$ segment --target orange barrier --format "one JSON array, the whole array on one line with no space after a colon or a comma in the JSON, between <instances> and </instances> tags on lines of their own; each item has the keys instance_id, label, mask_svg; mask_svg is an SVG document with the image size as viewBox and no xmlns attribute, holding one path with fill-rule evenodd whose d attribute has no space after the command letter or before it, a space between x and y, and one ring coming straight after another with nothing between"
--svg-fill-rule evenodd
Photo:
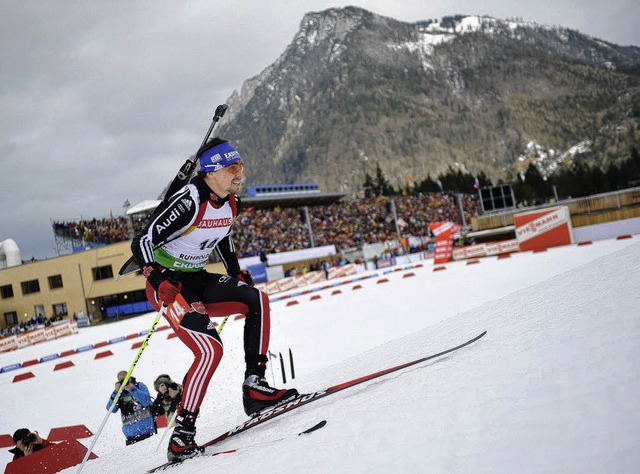
<instances>
[{"instance_id":1,"label":"orange barrier","mask_svg":"<svg viewBox=\"0 0 640 474\"><path fill-rule=\"evenodd\" d=\"M165 415L163 415L155 417L156 425L157 428L166 428L168 425L168 421Z\"/></svg>"},{"instance_id":2,"label":"orange barrier","mask_svg":"<svg viewBox=\"0 0 640 474\"><path fill-rule=\"evenodd\" d=\"M76 365L71 361L67 361L56 365L53 370L55 371L70 367Z\"/></svg>"},{"instance_id":3,"label":"orange barrier","mask_svg":"<svg viewBox=\"0 0 640 474\"><path fill-rule=\"evenodd\" d=\"M99 359L114 355L113 354L112 351L108 350L97 354L96 355L94 359Z\"/></svg>"},{"instance_id":4,"label":"orange barrier","mask_svg":"<svg viewBox=\"0 0 640 474\"><path fill-rule=\"evenodd\" d=\"M14 446L14 444L12 436L8 434L4 434L0 435L0 449L1 449Z\"/></svg>"},{"instance_id":5,"label":"orange barrier","mask_svg":"<svg viewBox=\"0 0 640 474\"><path fill-rule=\"evenodd\" d=\"M32 372L28 372L26 373L20 374L15 376L13 380L13 383L32 378L36 377L35 376Z\"/></svg>"},{"instance_id":6,"label":"orange barrier","mask_svg":"<svg viewBox=\"0 0 640 474\"><path fill-rule=\"evenodd\" d=\"M49 441L54 442L66 440L88 438L94 434L84 425L74 425L72 426L60 427L52 428L46 438Z\"/></svg>"},{"instance_id":7,"label":"orange barrier","mask_svg":"<svg viewBox=\"0 0 640 474\"><path fill-rule=\"evenodd\" d=\"M75 439L64 441L8 463L5 469L5 474L39 474L56 473L67 468L72 467L81 463L88 449ZM94 459L98 457L92 452L88 459Z\"/></svg>"}]
</instances>

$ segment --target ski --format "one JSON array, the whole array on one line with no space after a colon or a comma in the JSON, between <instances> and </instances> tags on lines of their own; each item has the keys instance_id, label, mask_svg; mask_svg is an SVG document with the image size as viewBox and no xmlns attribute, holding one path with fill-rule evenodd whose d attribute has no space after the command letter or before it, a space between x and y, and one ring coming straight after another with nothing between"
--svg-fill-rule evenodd
<instances>
[{"instance_id":1,"label":"ski","mask_svg":"<svg viewBox=\"0 0 640 474\"><path fill-rule=\"evenodd\" d=\"M323 390L306 394L301 394L297 397L279 406L273 407L263 411L230 431L224 433L201 446L206 451L194 457L213 456L235 452L239 449L234 449L207 454L206 449L228 438L236 435L281 415L325 397L360 384L383 376L445 355L472 344L482 338L488 331L484 331L471 339L454 347L405 363L329 387ZM166 463L147 472L155 472L166 469L184 461L179 461ZM322 427L327 422L321 422L313 427L298 434L300 435L308 432L312 432Z\"/></svg>"},{"instance_id":2,"label":"ski","mask_svg":"<svg viewBox=\"0 0 640 474\"><path fill-rule=\"evenodd\" d=\"M243 450L270 444L273 443L284 440L286 438L284 437L260 443L222 451L212 452L208 452L204 448L202 452L183 460L168 462L146 471L149 473L164 471L182 464L185 461L192 459L204 457L211 457L224 454L231 454ZM296 434L299 436L306 435L318 430L328 424L325 419L310 427Z\"/></svg>"},{"instance_id":3,"label":"ski","mask_svg":"<svg viewBox=\"0 0 640 474\"><path fill-rule=\"evenodd\" d=\"M281 405L267 409L256 415L235 428L202 445L204 447L212 446L232 436L236 435L261 424L278 416L315 401L365 382L381 377L390 373L398 371L450 353L474 343L485 335L486 330L477 336L461 344L443 351L374 373L346 382L332 386L324 390L306 394L301 394L292 400L285 402Z\"/></svg>"}]
</instances>

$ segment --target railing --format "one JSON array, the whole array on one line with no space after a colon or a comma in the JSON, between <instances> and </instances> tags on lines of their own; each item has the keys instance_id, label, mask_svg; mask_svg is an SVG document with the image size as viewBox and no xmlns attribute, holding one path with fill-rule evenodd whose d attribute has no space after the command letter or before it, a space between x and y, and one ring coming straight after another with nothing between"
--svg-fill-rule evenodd
<instances>
[{"instance_id":1,"label":"railing","mask_svg":"<svg viewBox=\"0 0 640 474\"><path fill-rule=\"evenodd\" d=\"M547 203L537 206L522 208L511 209L475 217L472 217L472 227L474 231L493 229L513 225L514 221L513 216L520 213L535 210L558 206L567 206L575 225L575 218L583 217L587 215L609 211L617 211L622 209L636 206L640 206L640 187L626 189L579 198ZM576 219L581 222L585 219Z\"/></svg>"}]
</instances>

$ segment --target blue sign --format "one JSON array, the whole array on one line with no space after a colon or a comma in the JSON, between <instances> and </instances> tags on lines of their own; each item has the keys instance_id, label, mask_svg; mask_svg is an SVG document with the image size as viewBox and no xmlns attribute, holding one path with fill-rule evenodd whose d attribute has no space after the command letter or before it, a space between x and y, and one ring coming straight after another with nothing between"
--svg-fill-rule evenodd
<instances>
[{"instance_id":1,"label":"blue sign","mask_svg":"<svg viewBox=\"0 0 640 474\"><path fill-rule=\"evenodd\" d=\"M94 349L94 345L92 343L91 345L83 346L79 348L75 349L76 353L79 353Z\"/></svg>"},{"instance_id":2,"label":"blue sign","mask_svg":"<svg viewBox=\"0 0 640 474\"><path fill-rule=\"evenodd\" d=\"M268 281L266 267L265 263L258 263L260 264L251 265L247 266L247 270L250 272L255 283L262 283Z\"/></svg>"},{"instance_id":3,"label":"blue sign","mask_svg":"<svg viewBox=\"0 0 640 474\"><path fill-rule=\"evenodd\" d=\"M41 358L40 357L40 362L44 362L59 358L61 356L58 354L50 354L52 355L45 356Z\"/></svg>"},{"instance_id":4,"label":"blue sign","mask_svg":"<svg viewBox=\"0 0 640 474\"><path fill-rule=\"evenodd\" d=\"M0 373L2 373L18 369L22 367L22 365L21 363L17 363L15 364L3 367L0 369Z\"/></svg>"}]
</instances>

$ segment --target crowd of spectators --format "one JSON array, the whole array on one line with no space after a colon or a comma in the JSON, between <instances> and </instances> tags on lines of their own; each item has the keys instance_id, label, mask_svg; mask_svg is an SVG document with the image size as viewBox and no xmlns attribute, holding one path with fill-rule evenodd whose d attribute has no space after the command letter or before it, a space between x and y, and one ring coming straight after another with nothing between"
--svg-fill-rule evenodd
<instances>
[{"instance_id":1,"label":"crowd of spectators","mask_svg":"<svg viewBox=\"0 0 640 474\"><path fill-rule=\"evenodd\" d=\"M331 205L308 207L315 246L321 246L335 244L339 251L348 248L358 247L363 244L382 242L405 236L430 236L429 223L441 221L462 222L455 194L449 193L438 193L418 196L394 197L399 230L401 235L397 235L394 219L386 204L390 201L386 198L370 198L346 200ZM271 253L307 248L311 246L310 238L306 223L298 208L255 209L247 208L239 217L239 225L234 228L234 239L240 257L257 256L261 250ZM479 204L476 196L463 195L462 201L466 222L479 213Z\"/></svg>"},{"instance_id":2,"label":"crowd of spectators","mask_svg":"<svg viewBox=\"0 0 640 474\"><path fill-rule=\"evenodd\" d=\"M60 236L91 243L110 244L125 241L131 238L126 217L112 217L108 218L74 221L70 220L66 221L55 221L53 224L55 234Z\"/></svg>"},{"instance_id":3,"label":"crowd of spectators","mask_svg":"<svg viewBox=\"0 0 640 474\"><path fill-rule=\"evenodd\" d=\"M406 236L430 236L429 223L441 221L462 222L456 193L430 193L416 196L393 197L401 235L397 235L395 222L389 208L389 198L366 198L345 200L326 206L310 206L309 212L315 247L335 244L338 251L363 245L361 244L382 242ZM256 209L246 204L238 218L238 225L234 226L234 238L239 257L257 256L260 252L273 253L309 248L311 241L305 218L300 208L288 208ZM129 225L125 216L116 218L58 222L54 223L54 231L59 235L96 243L114 243L127 240L145 225L146 219L136 218ZM465 214L465 222L470 222L470 217L478 215L480 208L477 196L462 194L462 204Z\"/></svg>"},{"instance_id":4,"label":"crowd of spectators","mask_svg":"<svg viewBox=\"0 0 640 474\"><path fill-rule=\"evenodd\" d=\"M12 326L4 329L0 329L0 337L9 336L26 332L43 327L49 327L53 323L64 318L61 316L55 316L50 318L40 315L38 316L32 316L32 318L27 321L23 321L18 324Z\"/></svg>"}]
</instances>

